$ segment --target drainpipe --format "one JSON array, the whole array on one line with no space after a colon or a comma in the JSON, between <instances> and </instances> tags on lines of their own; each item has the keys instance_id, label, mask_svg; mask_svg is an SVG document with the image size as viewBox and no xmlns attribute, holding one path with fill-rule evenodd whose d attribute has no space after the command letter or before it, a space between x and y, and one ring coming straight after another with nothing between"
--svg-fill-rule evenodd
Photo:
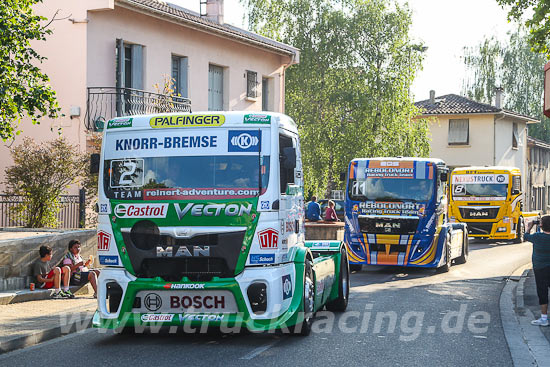
<instances>
[{"instance_id":1,"label":"drainpipe","mask_svg":"<svg viewBox=\"0 0 550 367\"><path fill-rule=\"evenodd\" d=\"M505 118L505 114L501 113L502 114L495 114L494 118L493 135L493 166L496 166L496 127L497 121L501 120Z\"/></svg>"},{"instance_id":2,"label":"drainpipe","mask_svg":"<svg viewBox=\"0 0 550 367\"><path fill-rule=\"evenodd\" d=\"M281 113L285 113L285 102L286 82L286 69L288 69L291 65L295 64L296 57L296 53L293 53L290 62L287 64L283 65L282 76L282 109Z\"/></svg>"}]
</instances>

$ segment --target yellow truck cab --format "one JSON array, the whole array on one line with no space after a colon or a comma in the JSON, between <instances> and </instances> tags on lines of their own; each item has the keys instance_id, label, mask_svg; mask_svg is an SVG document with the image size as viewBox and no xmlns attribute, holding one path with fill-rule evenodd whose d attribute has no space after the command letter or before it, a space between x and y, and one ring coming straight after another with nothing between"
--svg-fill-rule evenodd
<instances>
[{"instance_id":1,"label":"yellow truck cab","mask_svg":"<svg viewBox=\"0 0 550 367\"><path fill-rule=\"evenodd\" d=\"M521 171L515 167L495 166L491 167L464 167L453 170L450 178L451 186L449 218L451 222L462 222L467 223L470 237L490 239L511 240L522 243L525 231L526 223L539 217L539 213L535 212L527 213L523 211L523 194L521 184Z\"/></svg>"}]
</instances>

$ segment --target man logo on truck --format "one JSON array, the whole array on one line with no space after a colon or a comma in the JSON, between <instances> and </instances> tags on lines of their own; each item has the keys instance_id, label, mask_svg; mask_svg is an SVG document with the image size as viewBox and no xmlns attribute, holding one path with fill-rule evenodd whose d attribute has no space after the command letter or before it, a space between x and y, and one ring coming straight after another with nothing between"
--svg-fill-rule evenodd
<instances>
[{"instance_id":1,"label":"man logo on truck","mask_svg":"<svg viewBox=\"0 0 550 367\"><path fill-rule=\"evenodd\" d=\"M189 257L206 256L210 256L210 246L202 246L204 247L199 246L189 246L189 250L186 246L177 246L175 247L171 246L167 246L165 249L161 246L156 246L156 256L159 257L183 257L181 256ZM174 254L173 250L174 247L177 249ZM190 248L192 247L192 252L191 254Z\"/></svg>"}]
</instances>

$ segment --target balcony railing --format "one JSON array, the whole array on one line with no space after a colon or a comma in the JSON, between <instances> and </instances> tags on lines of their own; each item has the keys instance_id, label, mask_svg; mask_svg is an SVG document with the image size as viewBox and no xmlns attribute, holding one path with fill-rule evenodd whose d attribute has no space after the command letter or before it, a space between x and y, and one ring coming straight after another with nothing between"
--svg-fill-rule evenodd
<instances>
[{"instance_id":1,"label":"balcony railing","mask_svg":"<svg viewBox=\"0 0 550 367\"><path fill-rule=\"evenodd\" d=\"M191 101L187 98L166 95L128 88L102 87L88 87L86 119L86 125L87 129L95 131L102 130L107 121L115 117L143 114L179 112L191 112Z\"/></svg>"}]
</instances>

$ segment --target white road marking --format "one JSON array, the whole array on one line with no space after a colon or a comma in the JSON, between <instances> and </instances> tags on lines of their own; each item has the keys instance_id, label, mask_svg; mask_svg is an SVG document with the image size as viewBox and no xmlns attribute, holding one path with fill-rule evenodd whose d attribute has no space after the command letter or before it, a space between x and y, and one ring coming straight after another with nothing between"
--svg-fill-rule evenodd
<instances>
[{"instance_id":1,"label":"white road marking","mask_svg":"<svg viewBox=\"0 0 550 367\"><path fill-rule=\"evenodd\" d=\"M282 339L276 339L264 345L257 348L256 348L247 354L240 358L240 359L245 360L250 360L254 358L272 347Z\"/></svg>"}]
</instances>

